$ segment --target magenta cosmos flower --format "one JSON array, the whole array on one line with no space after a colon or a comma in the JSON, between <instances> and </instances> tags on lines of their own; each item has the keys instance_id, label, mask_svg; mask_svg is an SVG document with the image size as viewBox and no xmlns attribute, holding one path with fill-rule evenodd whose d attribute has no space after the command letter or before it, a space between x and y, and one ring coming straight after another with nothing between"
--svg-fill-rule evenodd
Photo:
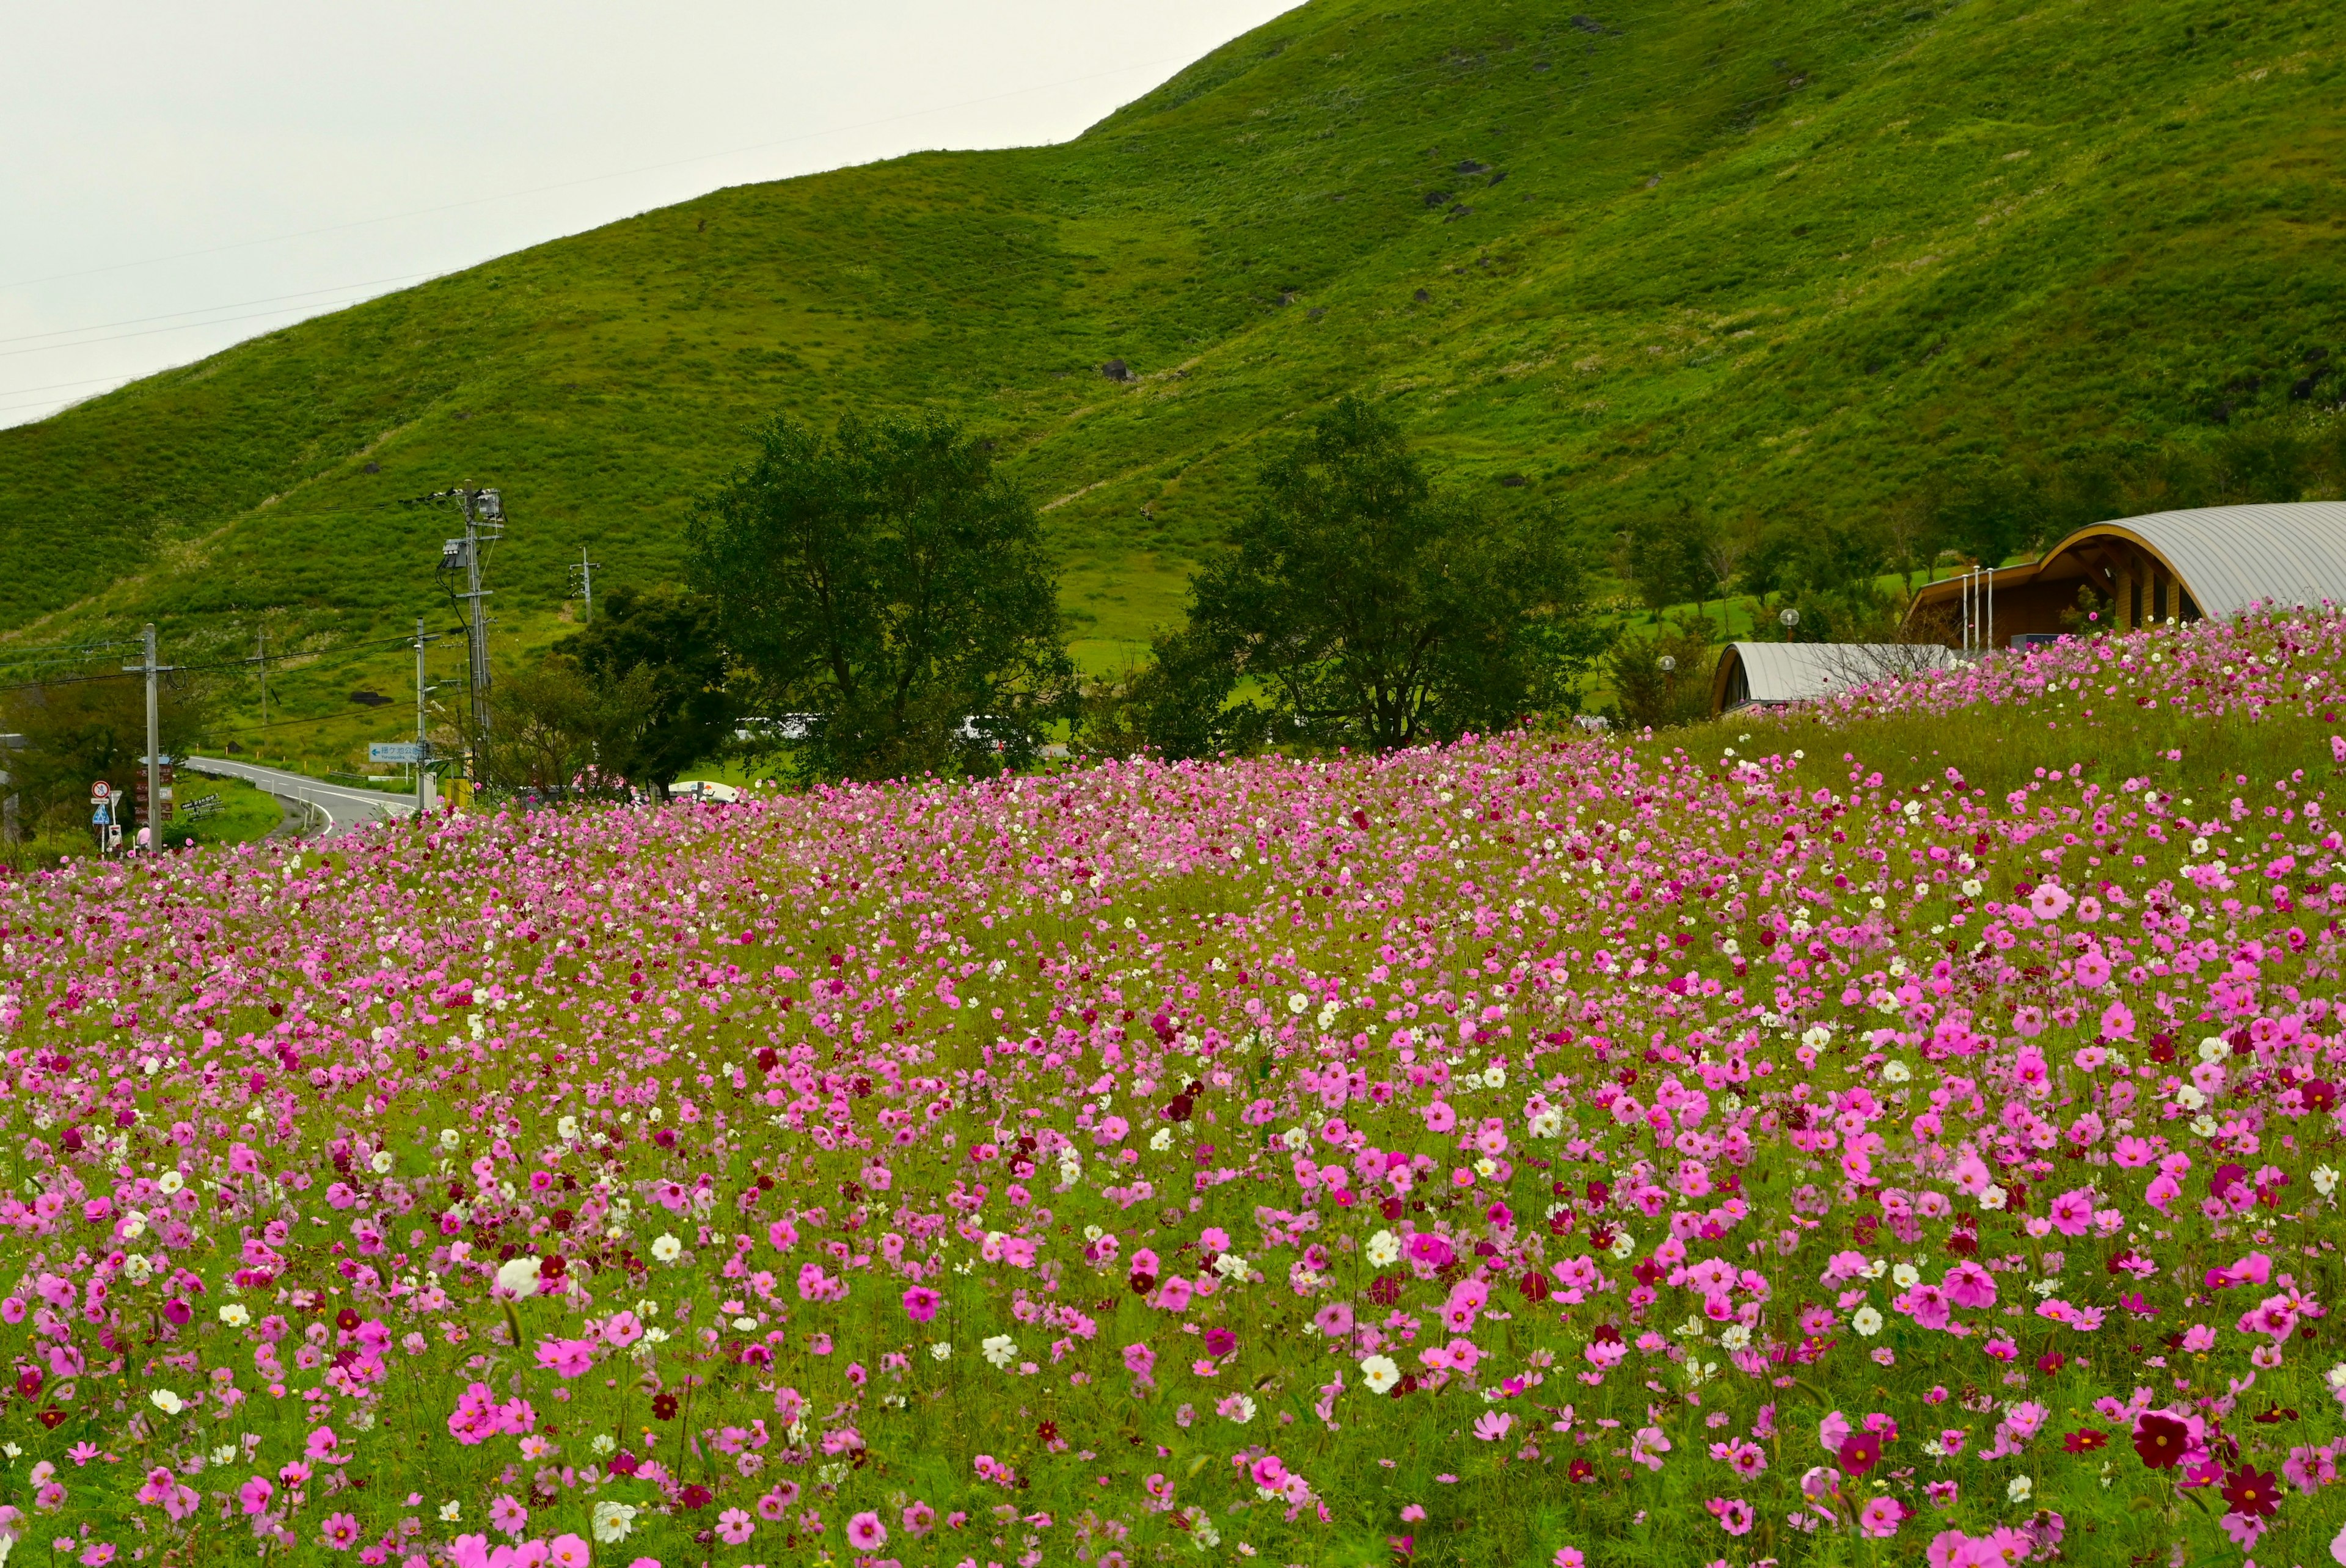
<instances>
[{"instance_id":1,"label":"magenta cosmos flower","mask_svg":"<svg viewBox=\"0 0 2346 1568\"><path fill-rule=\"evenodd\" d=\"M942 1301L938 1292L929 1287L915 1285L903 1291L903 1301L906 1313L913 1321L924 1324L933 1320Z\"/></svg>"}]
</instances>

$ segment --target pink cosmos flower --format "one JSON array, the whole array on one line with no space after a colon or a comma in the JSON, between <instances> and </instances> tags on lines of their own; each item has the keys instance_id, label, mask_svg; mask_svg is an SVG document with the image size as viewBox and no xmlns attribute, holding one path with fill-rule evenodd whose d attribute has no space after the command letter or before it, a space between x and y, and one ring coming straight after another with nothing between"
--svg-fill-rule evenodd
<instances>
[{"instance_id":1,"label":"pink cosmos flower","mask_svg":"<svg viewBox=\"0 0 2346 1568\"><path fill-rule=\"evenodd\" d=\"M595 1340L580 1339L541 1339L535 1348L537 1363L565 1380L581 1376L593 1368Z\"/></svg>"},{"instance_id":2,"label":"pink cosmos flower","mask_svg":"<svg viewBox=\"0 0 2346 1568\"><path fill-rule=\"evenodd\" d=\"M867 1511L852 1515L847 1526L847 1536L850 1545L859 1552L873 1552L885 1543L887 1532L876 1512Z\"/></svg>"},{"instance_id":3,"label":"pink cosmos flower","mask_svg":"<svg viewBox=\"0 0 2346 1568\"><path fill-rule=\"evenodd\" d=\"M491 1503L488 1512L492 1527L517 1541L525 1532L529 1516L528 1509L510 1494L497 1496Z\"/></svg>"},{"instance_id":4,"label":"pink cosmos flower","mask_svg":"<svg viewBox=\"0 0 2346 1568\"><path fill-rule=\"evenodd\" d=\"M902 1298L907 1317L913 1322L924 1324L933 1320L942 1299L941 1295L932 1288L917 1285L906 1288Z\"/></svg>"},{"instance_id":5,"label":"pink cosmos flower","mask_svg":"<svg viewBox=\"0 0 2346 1568\"><path fill-rule=\"evenodd\" d=\"M750 1539L755 1530L755 1524L747 1512L737 1507L726 1509L719 1513L715 1528L719 1538L728 1544L740 1545Z\"/></svg>"}]
</instances>

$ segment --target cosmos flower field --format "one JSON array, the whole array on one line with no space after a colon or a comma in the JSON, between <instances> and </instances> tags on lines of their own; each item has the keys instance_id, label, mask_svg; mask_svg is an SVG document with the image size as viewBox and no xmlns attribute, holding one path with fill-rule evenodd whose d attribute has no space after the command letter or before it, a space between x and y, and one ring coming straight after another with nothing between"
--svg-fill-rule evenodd
<instances>
[{"instance_id":1,"label":"cosmos flower field","mask_svg":"<svg viewBox=\"0 0 2346 1568\"><path fill-rule=\"evenodd\" d=\"M1107 765L1053 776L823 791L736 805L449 818L331 847L188 852L149 868L77 864L0 885L4 1530L18 1563L525 1564L1623 1563L2346 1563L2338 1193L2346 1035L2336 807L2346 621L2265 616L2059 647L1851 695L1824 711L1629 740L1523 733L1392 757Z\"/></svg>"}]
</instances>

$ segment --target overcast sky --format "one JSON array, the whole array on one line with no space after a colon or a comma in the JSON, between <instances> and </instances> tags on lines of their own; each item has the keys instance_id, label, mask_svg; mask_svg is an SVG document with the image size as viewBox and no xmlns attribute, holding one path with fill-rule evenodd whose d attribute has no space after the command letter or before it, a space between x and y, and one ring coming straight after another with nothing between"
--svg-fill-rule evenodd
<instances>
[{"instance_id":1,"label":"overcast sky","mask_svg":"<svg viewBox=\"0 0 2346 1568\"><path fill-rule=\"evenodd\" d=\"M1026 145L1066 139L1216 46L1287 9L1293 0L407 0L362 6L333 0L209 0L203 5L80 1L11 6L0 66L0 423L32 421L137 376L196 360L245 337L543 240L725 187L870 161L924 148Z\"/></svg>"}]
</instances>

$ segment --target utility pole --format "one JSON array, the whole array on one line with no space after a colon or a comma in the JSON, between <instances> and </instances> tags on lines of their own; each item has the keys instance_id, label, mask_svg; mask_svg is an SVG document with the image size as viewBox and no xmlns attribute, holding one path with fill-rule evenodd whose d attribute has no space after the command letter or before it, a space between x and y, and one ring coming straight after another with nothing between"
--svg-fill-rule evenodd
<instances>
[{"instance_id":1,"label":"utility pole","mask_svg":"<svg viewBox=\"0 0 2346 1568\"><path fill-rule=\"evenodd\" d=\"M143 826L148 832L149 854L159 854L162 845L160 824L161 815L159 737L158 676L173 667L158 666L156 626L151 623L145 626L142 641L143 656L141 665L122 667L125 672L141 674L145 677L147 803Z\"/></svg>"},{"instance_id":2,"label":"utility pole","mask_svg":"<svg viewBox=\"0 0 2346 1568\"><path fill-rule=\"evenodd\" d=\"M426 634L423 617L416 619L414 643L416 661L415 677L416 697L416 811L420 820L425 812L429 752L427 735L427 694L425 652L427 643L438 639Z\"/></svg>"},{"instance_id":3,"label":"utility pole","mask_svg":"<svg viewBox=\"0 0 2346 1568\"><path fill-rule=\"evenodd\" d=\"M260 725L264 733L268 723L267 714L268 710L266 637L264 624L258 634L257 662L260 672Z\"/></svg>"},{"instance_id":4,"label":"utility pole","mask_svg":"<svg viewBox=\"0 0 2346 1568\"><path fill-rule=\"evenodd\" d=\"M484 602L490 592L482 586L485 548L502 537L505 524L500 492L495 488L473 489L462 487L415 499L410 505L454 499L464 519L464 536L444 540L438 573L451 580L461 571L465 586L462 593L450 585L451 600L459 601L467 629L472 746L471 775L475 784L484 782L486 742L491 730L490 675L487 639L489 619Z\"/></svg>"},{"instance_id":5,"label":"utility pole","mask_svg":"<svg viewBox=\"0 0 2346 1568\"><path fill-rule=\"evenodd\" d=\"M592 614L592 572L601 564L593 562L587 558L587 547L581 545L581 562L570 567L571 583L583 599L582 625L591 625Z\"/></svg>"}]
</instances>

